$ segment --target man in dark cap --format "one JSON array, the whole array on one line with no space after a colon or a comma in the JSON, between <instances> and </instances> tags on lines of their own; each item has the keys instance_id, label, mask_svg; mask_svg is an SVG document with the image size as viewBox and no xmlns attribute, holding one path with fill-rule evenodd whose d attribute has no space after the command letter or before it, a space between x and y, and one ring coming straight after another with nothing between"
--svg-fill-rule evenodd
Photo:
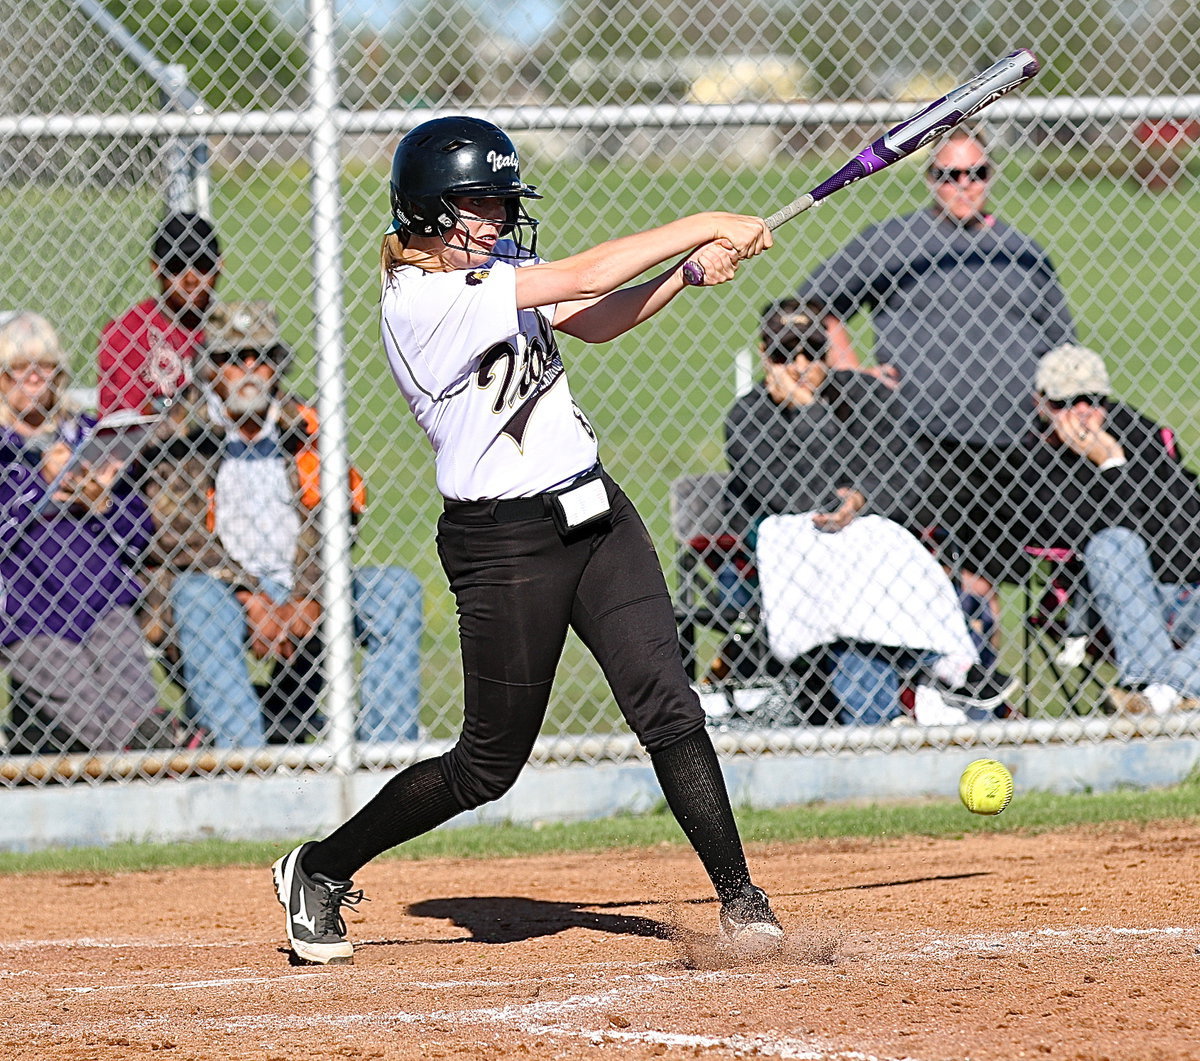
<instances>
[{"instance_id":1,"label":"man in dark cap","mask_svg":"<svg viewBox=\"0 0 1200 1061\"><path fill-rule=\"evenodd\" d=\"M812 524L820 531L837 534L863 514L879 515L917 533L925 528L920 503L928 479L925 464L908 430L897 393L883 381L858 371L831 369L826 362L830 339L814 308L789 297L769 304L762 312L759 346L765 378L735 402L725 421L726 454L730 469L725 498L732 531L753 541L758 526L767 516L812 513ZM842 722L879 723L900 716L898 689L904 669L867 646L837 645L830 650L835 664L832 682L839 701L837 716ZM974 624L978 602L959 596L984 666L973 666L964 683L936 691L952 708L946 718L955 718L968 708L1001 706L1011 680L989 670L988 633Z\"/></svg>"},{"instance_id":2,"label":"man in dark cap","mask_svg":"<svg viewBox=\"0 0 1200 1061\"><path fill-rule=\"evenodd\" d=\"M98 356L99 384L98 406L101 417L123 409L145 414L159 412L173 403L179 392L192 380L192 364L204 338L204 319L215 293L221 266L220 244L211 222L194 213L171 213L162 220L152 238L151 268L160 288L158 296L144 300L105 326L101 333Z\"/></svg>"},{"instance_id":3,"label":"man in dark cap","mask_svg":"<svg viewBox=\"0 0 1200 1061\"><path fill-rule=\"evenodd\" d=\"M923 464L917 451L903 432L895 393L882 382L862 373L830 370L825 361L829 343L823 325L796 299L782 299L764 308L759 343L764 379L736 402L725 419L726 451L731 471L729 487L730 516L740 531L752 526L767 515L815 511L820 528L835 531L847 526L861 511L868 510L911 526L920 495Z\"/></svg>"}]
</instances>

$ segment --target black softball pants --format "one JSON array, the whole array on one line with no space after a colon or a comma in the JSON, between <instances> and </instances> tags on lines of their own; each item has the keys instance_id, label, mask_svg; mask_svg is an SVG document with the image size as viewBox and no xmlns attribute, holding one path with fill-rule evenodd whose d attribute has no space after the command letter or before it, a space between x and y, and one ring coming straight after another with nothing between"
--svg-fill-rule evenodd
<instances>
[{"instance_id":1,"label":"black softball pants","mask_svg":"<svg viewBox=\"0 0 1200 1061\"><path fill-rule=\"evenodd\" d=\"M574 629L601 666L623 717L651 755L704 726L704 716L682 666L672 605L656 552L643 522L624 492L605 474L612 517L563 540L547 510L538 517L500 521L518 505L506 502L448 503L438 526L438 551L457 602L465 684L464 723L460 741L442 758L448 784L465 809L499 797L515 782L540 732L568 629Z\"/></svg>"},{"instance_id":2,"label":"black softball pants","mask_svg":"<svg viewBox=\"0 0 1200 1061\"><path fill-rule=\"evenodd\" d=\"M649 535L626 494L607 475L603 476L612 511L608 519L564 539L558 535L546 498L464 504L448 502L438 530L438 549L458 605L465 681L464 725L459 741L442 757L416 763L389 781L371 801L328 837L308 848L302 857L303 869L345 881L375 856L509 790L525 764L542 725L555 672L569 629L574 629L599 661L624 717L648 752L668 804L699 857L723 903L745 894L750 878L720 765L704 725L703 713L683 669L669 593Z\"/></svg>"}]
</instances>

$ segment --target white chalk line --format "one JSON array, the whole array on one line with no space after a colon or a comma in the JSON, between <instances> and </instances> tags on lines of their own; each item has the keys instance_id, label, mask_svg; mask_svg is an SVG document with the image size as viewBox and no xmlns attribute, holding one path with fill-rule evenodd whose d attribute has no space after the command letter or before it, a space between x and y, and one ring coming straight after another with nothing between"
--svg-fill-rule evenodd
<instances>
[{"instance_id":1,"label":"white chalk line","mask_svg":"<svg viewBox=\"0 0 1200 1061\"><path fill-rule=\"evenodd\" d=\"M294 1013L219 1018L204 1023L229 1031L302 1030L315 1024L345 1027L359 1026L504 1024L529 1035L556 1036L596 1043L620 1043L726 1049L799 1061L884 1061L865 1053L768 1033L719 1037L662 1031L589 1026L579 1019L586 1013L622 1005L651 993L660 985L674 981L720 982L763 978L763 971L712 970L692 972L623 972L614 977L622 986L598 993L570 995L566 999L423 1013L393 1012L298 1016ZM917 946L904 952L888 951L872 955L884 959L964 953L981 953L1103 945L1119 940L1200 941L1200 929L1179 926L1147 927L1093 926L1039 929L1006 933L944 936L912 940ZM327 970L310 973L282 972L277 976L253 976L152 984L106 985L58 990L84 994L94 990L181 989L268 983L277 985L329 975ZM559 976L530 978L515 982L507 979L424 980L413 982L413 986L433 991L462 987L505 987L578 982L582 974L572 971ZM122 948L147 946L143 941L83 940L15 941L0 948L23 949L40 945ZM598 973L606 969L630 969L624 962L584 963ZM158 1026L162 1019L150 1017L139 1023ZM767 973L774 985L779 982L778 971ZM647 964L662 967L662 961Z\"/></svg>"},{"instance_id":2,"label":"white chalk line","mask_svg":"<svg viewBox=\"0 0 1200 1061\"><path fill-rule=\"evenodd\" d=\"M97 985L54 987L53 992L82 995L100 992L133 991L151 989L182 990L241 985L268 984L283 986L293 982L315 979L328 979L336 970L322 970L313 972L281 972L277 975L258 975L179 981L108 983ZM515 987L535 987L573 984L585 978L574 972L553 976L544 976L514 979L503 977L462 980L411 980L405 982L406 988L441 992L447 990L478 987L510 990ZM659 973L639 973L622 972L607 978L615 982L635 982L639 980L652 984L683 980L692 983L725 981L735 975L728 971L714 970L699 972L679 972L672 976ZM626 963L588 963L598 974L613 968L630 969ZM789 984L803 985L809 982L805 979L794 979ZM771 976L776 984L783 982L779 976ZM28 970L21 970L23 975L37 975Z\"/></svg>"},{"instance_id":3,"label":"white chalk line","mask_svg":"<svg viewBox=\"0 0 1200 1061\"><path fill-rule=\"evenodd\" d=\"M148 939L134 937L119 939L81 937L70 939L44 939L0 941L0 952L57 949L108 949L112 950L133 949L216 949L230 947L263 946L264 940L235 940L202 942L189 937L166 941L160 937Z\"/></svg>"},{"instance_id":4,"label":"white chalk line","mask_svg":"<svg viewBox=\"0 0 1200 1061\"><path fill-rule=\"evenodd\" d=\"M69 987L61 987L54 990L64 993L83 994L107 991L120 991L154 989L181 990L267 983L271 984L323 977L327 975L322 972L315 973L292 973L286 976L253 976L171 982L156 982Z\"/></svg>"},{"instance_id":5,"label":"white chalk line","mask_svg":"<svg viewBox=\"0 0 1200 1061\"><path fill-rule=\"evenodd\" d=\"M211 1022L223 1031L248 1032L291 1028L302 1031L318 1024L336 1027L449 1025L456 1028L466 1025L506 1025L526 1035L584 1040L596 1046L618 1043L728 1049L740 1054L752 1051L758 1056L778 1057L792 1061L886 1061L859 1051L838 1049L815 1040L800 1040L771 1033L725 1036L700 1035L656 1030L632 1030L609 1026L603 1028L576 1023L581 1016L594 1014L600 1010L623 1006L654 991L667 978L650 974L624 988L572 996L562 999L454 1010L440 1010L427 1013L392 1012L328 1015L301 1018L295 1014L262 1014ZM701 975L704 980L747 979L749 975L714 972Z\"/></svg>"},{"instance_id":6,"label":"white chalk line","mask_svg":"<svg viewBox=\"0 0 1200 1061\"><path fill-rule=\"evenodd\" d=\"M1174 926L1141 928L1109 926L1047 928L992 934L976 934L938 938L926 942L923 946L941 946L962 950L980 950L1005 946L1011 943L1033 946L1041 945L1041 939L1071 941L1084 937L1083 942L1095 943L1107 933L1115 937L1148 938L1162 937L1200 941L1200 928ZM273 942L260 939L249 940L199 941L191 937L168 940L160 938L111 938L80 937L51 939L0 940L0 952L51 949L216 949L232 947L244 948L268 946ZM579 967L630 968L626 963L579 963ZM355 945L363 947L390 943L389 940L359 940ZM651 962L664 965L669 962Z\"/></svg>"},{"instance_id":7,"label":"white chalk line","mask_svg":"<svg viewBox=\"0 0 1200 1061\"><path fill-rule=\"evenodd\" d=\"M932 957L945 958L964 953L995 955L1015 951L1025 952L1059 946L1102 946L1116 939L1165 939L1182 942L1200 942L1200 929L1175 926L1146 928L1099 926L1095 927L1048 928L999 934L977 934L916 940L914 947L866 952L865 956L896 960ZM631 966L621 962L579 963L572 967L578 971L518 980L482 978L459 980L410 980L414 989L443 990L470 987L502 987L569 984L587 971L609 973L617 981L666 981L685 976L691 982L729 978L729 971L689 972L670 976L671 960L656 960ZM83 994L147 989L184 990L255 984L279 984L329 976L330 970L307 973L288 971L275 976L259 975L178 981L112 983L54 988L61 993ZM0 945L0 949L25 950L54 946L67 948L138 949L148 946L175 947L183 945L139 940L105 940L86 937L73 940L26 940ZM0 979L10 979L18 975L38 975L31 970L4 970ZM235 944L186 944L199 947L227 946ZM647 970L662 968L663 974L654 975ZM254 945L243 941L240 946L262 945L261 941Z\"/></svg>"},{"instance_id":8,"label":"white chalk line","mask_svg":"<svg viewBox=\"0 0 1200 1061\"><path fill-rule=\"evenodd\" d=\"M915 948L904 952L893 952L884 956L896 958L927 957L931 956L946 957L964 953L980 953L1025 952L1066 947L1093 947L1134 940L1200 943L1200 928L1173 926L1138 928L1110 926L1045 928L996 934L974 934L950 937L934 936L923 941L917 940Z\"/></svg>"},{"instance_id":9,"label":"white chalk line","mask_svg":"<svg viewBox=\"0 0 1200 1061\"><path fill-rule=\"evenodd\" d=\"M809 1040L799 1040L773 1033L741 1034L726 1037L680 1033L655 1029L635 1030L613 1026L598 1027L579 1018L607 1009L626 1006L673 981L716 983L764 979L762 972L712 970L666 974L659 972L623 973L615 978L622 986L595 993L575 994L560 1000L545 1000L423 1013L389 1012L302 1016L294 1012L216 1018L199 1022L199 1026L223 1031L254 1032L310 1029L315 1025L349 1028L358 1027L505 1025L527 1035L583 1040L593 1044L663 1045L670 1047L721 1049L797 1061L885 1061L857 1051L838 1050ZM267 983L278 984L327 975L321 972L301 974L289 973L274 978L258 976L175 983L127 985L126 989L156 987L175 988ZM420 985L437 991L457 986L514 987L513 980L463 980L422 981ZM577 972L557 977L530 978L516 983L534 987L549 983L567 983L581 979ZM58 988L61 992L78 994L95 990L120 990L118 984L92 988ZM129 1031L141 1026L161 1027L162 1017L148 1017L131 1023ZM766 975L774 986L781 982L777 971ZM612 968L620 963L587 963Z\"/></svg>"},{"instance_id":10,"label":"white chalk line","mask_svg":"<svg viewBox=\"0 0 1200 1061\"><path fill-rule=\"evenodd\" d=\"M90 986L56 987L54 991L72 994L150 989L181 990L228 986L262 984L285 985L292 982L313 979L328 979L333 969L306 973L288 972L277 975L260 975L183 981L111 983ZM443 981L406 981L406 987L417 989L440 990L470 987L510 988L516 986L536 986L566 982L578 979L576 973L562 976L513 979L504 978Z\"/></svg>"}]
</instances>

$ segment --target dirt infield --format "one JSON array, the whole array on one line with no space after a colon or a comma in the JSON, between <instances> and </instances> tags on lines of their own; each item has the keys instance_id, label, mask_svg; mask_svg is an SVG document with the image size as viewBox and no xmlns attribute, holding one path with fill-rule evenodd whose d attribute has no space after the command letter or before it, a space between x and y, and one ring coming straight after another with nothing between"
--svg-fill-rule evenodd
<instances>
[{"instance_id":1,"label":"dirt infield","mask_svg":"<svg viewBox=\"0 0 1200 1061\"><path fill-rule=\"evenodd\" d=\"M61 1060L155 1057L186 1059L664 1058L919 1059L1130 1061L1200 1058L1200 824L1160 823L1066 831L1047 835L829 842L753 847L752 863L792 935L785 958L756 966L727 966L710 947L717 909L691 855L682 849L477 862L377 862L358 878L372 900L349 912L352 935L359 943L355 966L291 968L279 946L282 917L265 867L114 875L1 877L5 914L0 932L0 1043L4 1057Z\"/></svg>"}]
</instances>

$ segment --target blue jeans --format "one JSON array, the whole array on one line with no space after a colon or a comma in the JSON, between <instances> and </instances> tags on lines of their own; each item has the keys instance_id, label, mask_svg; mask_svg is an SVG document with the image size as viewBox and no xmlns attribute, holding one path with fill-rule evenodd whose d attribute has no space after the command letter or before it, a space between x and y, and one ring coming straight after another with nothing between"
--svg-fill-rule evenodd
<instances>
[{"instance_id":1,"label":"blue jeans","mask_svg":"<svg viewBox=\"0 0 1200 1061\"><path fill-rule=\"evenodd\" d=\"M1188 697L1200 697L1200 639L1196 635L1200 627L1200 586L1164 584L1156 581L1147 544L1138 533L1124 528L1108 528L1096 534L1083 552L1091 591L1101 618L1113 642L1121 686L1164 683Z\"/></svg>"},{"instance_id":2,"label":"blue jeans","mask_svg":"<svg viewBox=\"0 0 1200 1061\"><path fill-rule=\"evenodd\" d=\"M183 572L176 576L170 594L175 634L181 652L184 684L195 721L208 730L217 747L262 745L267 739L261 702L251 678L246 652L244 611L230 586L207 573ZM399 567L361 567L353 577L355 635L365 650L359 681L360 708L358 727L359 740L391 741L417 738L420 700L420 638L422 627L422 588L413 574ZM323 685L319 639L312 639L297 655L301 676L290 675L293 684L314 698ZM287 599L287 587L265 583L261 588L276 600ZM287 673L288 661L278 664Z\"/></svg>"},{"instance_id":3,"label":"blue jeans","mask_svg":"<svg viewBox=\"0 0 1200 1061\"><path fill-rule=\"evenodd\" d=\"M995 634L995 619L989 603L984 597L959 589L959 600L971 639L980 657L980 665L984 670L991 671L996 667L998 661L992 641Z\"/></svg>"},{"instance_id":4,"label":"blue jeans","mask_svg":"<svg viewBox=\"0 0 1200 1061\"><path fill-rule=\"evenodd\" d=\"M843 724L880 725L900 716L901 709L899 697L901 680L934 659L931 655L843 642L829 646L832 663L831 685L839 705L837 720Z\"/></svg>"},{"instance_id":5,"label":"blue jeans","mask_svg":"<svg viewBox=\"0 0 1200 1061\"><path fill-rule=\"evenodd\" d=\"M758 598L757 586L753 585L731 560L720 564L714 575L714 579L719 589L717 596L717 607L722 610L730 609L739 612L744 612L753 604L759 603Z\"/></svg>"}]
</instances>

